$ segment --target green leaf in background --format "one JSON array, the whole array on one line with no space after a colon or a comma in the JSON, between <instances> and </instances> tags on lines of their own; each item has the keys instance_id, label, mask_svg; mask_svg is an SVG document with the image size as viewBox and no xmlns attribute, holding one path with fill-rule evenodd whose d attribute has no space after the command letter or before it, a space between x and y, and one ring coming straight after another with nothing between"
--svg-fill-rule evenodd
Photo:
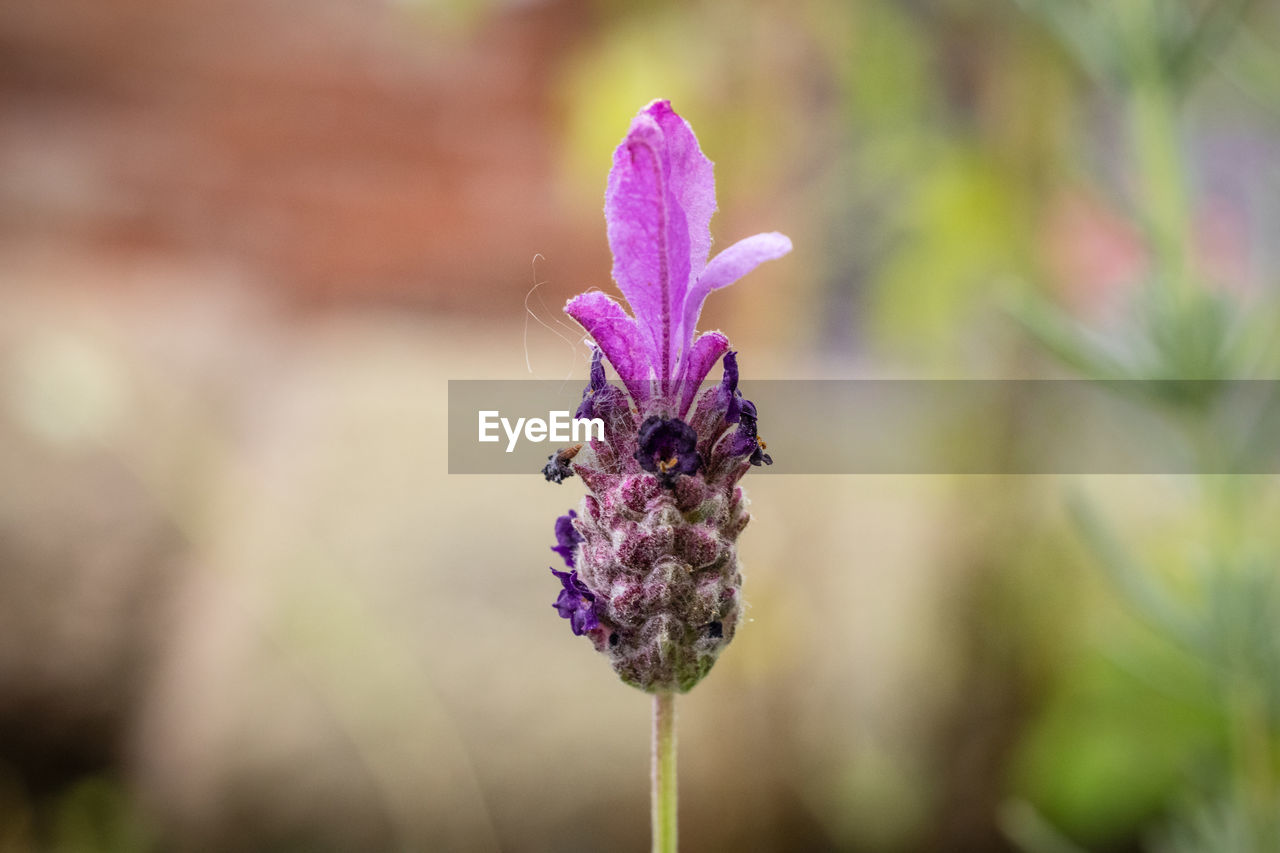
<instances>
[{"instance_id":1,"label":"green leaf in background","mask_svg":"<svg viewBox=\"0 0 1280 853\"><path fill-rule=\"evenodd\" d=\"M1017 259L1013 244L1024 235L1025 223L1019 222L1017 200L1008 180L983 157L966 150L939 151L929 171L912 177L900 206L902 239L910 245L887 260L873 280L872 310L875 327L885 343L918 347L922 341L948 342L971 326L975 311L1001 287L1016 286Z\"/></svg>"},{"instance_id":2,"label":"green leaf in background","mask_svg":"<svg viewBox=\"0 0 1280 853\"><path fill-rule=\"evenodd\" d=\"M1089 849L1129 835L1135 827L1160 815L1171 797L1187 786L1189 773L1213 754L1220 726L1210 713L1168 698L1095 652L1084 656L1063 677L1044 712L1027 733L1013 762L1013 788L1030 801L1050 824Z\"/></svg>"},{"instance_id":3,"label":"green leaf in background","mask_svg":"<svg viewBox=\"0 0 1280 853\"><path fill-rule=\"evenodd\" d=\"M137 810L137 804L121 784L107 777L86 777L65 793L57 802L54 829L54 850L69 853L141 853L155 848L154 840Z\"/></svg>"}]
</instances>

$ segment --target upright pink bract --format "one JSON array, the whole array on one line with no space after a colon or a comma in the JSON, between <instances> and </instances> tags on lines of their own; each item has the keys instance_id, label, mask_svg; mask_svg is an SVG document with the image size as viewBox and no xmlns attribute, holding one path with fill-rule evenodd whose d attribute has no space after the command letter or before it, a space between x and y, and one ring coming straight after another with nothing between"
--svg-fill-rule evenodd
<instances>
[{"instance_id":1,"label":"upright pink bract","mask_svg":"<svg viewBox=\"0 0 1280 853\"><path fill-rule=\"evenodd\" d=\"M587 292L568 301L565 310L585 328L614 367L638 405L655 398L658 405L681 417L687 412L699 384L728 347L728 339L718 332L694 337L701 307L710 291L733 283L764 261L780 258L792 249L790 239L779 233L761 233L736 243L707 262L711 244L710 221L716 209L713 164L703 154L689 124L672 110L668 100L656 100L640 111L614 154L605 201L608 240L614 257L613 277L635 316L629 316L615 300L600 292Z\"/></svg>"}]
</instances>

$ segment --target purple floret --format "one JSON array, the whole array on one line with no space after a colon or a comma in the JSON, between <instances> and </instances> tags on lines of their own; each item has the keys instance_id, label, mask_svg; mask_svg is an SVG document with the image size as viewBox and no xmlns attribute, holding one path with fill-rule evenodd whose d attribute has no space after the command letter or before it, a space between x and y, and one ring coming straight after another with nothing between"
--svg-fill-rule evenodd
<instances>
[{"instance_id":1,"label":"purple floret","mask_svg":"<svg viewBox=\"0 0 1280 853\"><path fill-rule=\"evenodd\" d=\"M558 544L550 549L562 557L569 568L575 567L574 553L578 545L585 540L573 525L573 519L577 518L577 513L571 509L568 514L558 517L555 523L555 533Z\"/></svg>"},{"instance_id":2,"label":"purple floret","mask_svg":"<svg viewBox=\"0 0 1280 853\"><path fill-rule=\"evenodd\" d=\"M757 415L756 407L751 401L743 399L740 403L739 424L737 429L728 439L728 453L733 456L749 456L749 463L755 466L774 464L771 456L766 452L758 436Z\"/></svg>"},{"instance_id":3,"label":"purple floret","mask_svg":"<svg viewBox=\"0 0 1280 853\"><path fill-rule=\"evenodd\" d=\"M599 621L595 609L595 596L579 578L576 571L565 572L550 570L562 583L563 588L553 606L562 618L570 619L572 633L578 637L599 626Z\"/></svg>"},{"instance_id":4,"label":"purple floret","mask_svg":"<svg viewBox=\"0 0 1280 853\"><path fill-rule=\"evenodd\" d=\"M678 474L691 475L696 473L701 466L701 459L696 449L697 433L690 425L677 418L663 418L657 415L652 415L644 421L639 430L638 447L635 457L643 469L658 476L666 484L672 483Z\"/></svg>"},{"instance_id":5,"label":"purple floret","mask_svg":"<svg viewBox=\"0 0 1280 853\"><path fill-rule=\"evenodd\" d=\"M596 393L607 387L607 380L603 362L603 351L598 348L593 348L589 384L584 391L580 405L575 414L576 419L590 419L598 416L594 407Z\"/></svg>"},{"instance_id":6,"label":"purple floret","mask_svg":"<svg viewBox=\"0 0 1280 853\"><path fill-rule=\"evenodd\" d=\"M729 351L724 355L723 362L724 373L719 391L720 402L725 411L724 418L726 423L738 423L741 409L740 404L741 396L737 388L739 379L739 373L736 351Z\"/></svg>"}]
</instances>

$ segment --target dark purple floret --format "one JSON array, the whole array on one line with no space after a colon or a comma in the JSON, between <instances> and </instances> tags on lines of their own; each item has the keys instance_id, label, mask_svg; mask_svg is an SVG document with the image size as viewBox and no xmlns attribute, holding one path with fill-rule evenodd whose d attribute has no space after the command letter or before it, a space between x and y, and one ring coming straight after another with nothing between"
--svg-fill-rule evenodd
<instances>
[{"instance_id":1,"label":"dark purple floret","mask_svg":"<svg viewBox=\"0 0 1280 853\"><path fill-rule=\"evenodd\" d=\"M719 391L721 404L725 411L724 418L726 423L738 423L740 415L740 400L741 396L737 389L739 378L739 373L736 355L736 351L730 351L725 353L723 360L724 373Z\"/></svg>"},{"instance_id":2,"label":"dark purple floret","mask_svg":"<svg viewBox=\"0 0 1280 853\"><path fill-rule=\"evenodd\" d=\"M598 416L594 410L595 394L607 386L607 379L603 364L603 353L601 349L594 347L591 361L589 384L584 390L581 403L575 414L576 419L590 419Z\"/></svg>"},{"instance_id":3,"label":"dark purple floret","mask_svg":"<svg viewBox=\"0 0 1280 853\"><path fill-rule=\"evenodd\" d=\"M652 414L641 425L638 437L639 448L634 456L643 469L658 476L664 483L670 485L678 474L691 475L696 473L701 466L701 458L696 450L697 433L690 425L677 418L665 418Z\"/></svg>"},{"instance_id":4,"label":"dark purple floret","mask_svg":"<svg viewBox=\"0 0 1280 853\"><path fill-rule=\"evenodd\" d=\"M558 544L550 549L562 557L569 568L575 568L574 553L578 544L584 541L584 538L573 525L573 519L577 518L577 513L571 509L568 514L558 517L555 523L555 533Z\"/></svg>"},{"instance_id":5,"label":"dark purple floret","mask_svg":"<svg viewBox=\"0 0 1280 853\"><path fill-rule=\"evenodd\" d=\"M595 609L595 596L579 578L576 571L564 572L551 569L552 573L560 579L563 587L554 606L561 617L570 620L572 633L578 637L599 626L599 622Z\"/></svg>"},{"instance_id":6,"label":"dark purple floret","mask_svg":"<svg viewBox=\"0 0 1280 853\"><path fill-rule=\"evenodd\" d=\"M737 429L728 439L727 451L732 456L749 456L749 462L756 466L774 464L771 456L765 452L765 447L758 435L757 412L755 405L751 401L743 399L740 406L739 424Z\"/></svg>"}]
</instances>

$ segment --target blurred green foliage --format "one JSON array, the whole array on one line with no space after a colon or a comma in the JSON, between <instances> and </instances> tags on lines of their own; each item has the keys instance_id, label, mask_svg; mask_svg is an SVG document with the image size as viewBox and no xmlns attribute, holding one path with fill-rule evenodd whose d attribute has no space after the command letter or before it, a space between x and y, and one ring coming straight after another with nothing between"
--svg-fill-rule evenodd
<instances>
[{"instance_id":1,"label":"blurred green foliage","mask_svg":"<svg viewBox=\"0 0 1280 853\"><path fill-rule=\"evenodd\" d=\"M1274 478L1205 474L1192 483L1185 510L1191 523L1174 549L1145 547L1147 558L1131 552L1132 533L1122 534L1088 498L1078 495L1070 502L1076 526L1120 598L1154 636L1141 646L1122 634L1107 637L1100 653L1128 658L1127 672L1148 683L1128 683L1094 665L1064 676L1064 693L1051 702L1022 753L1026 784L1049 814L1083 840L1099 843L1144 823L1164 828L1148 835L1153 848L1169 850L1264 850L1280 846L1280 655L1277 541L1259 508L1273 504ZM1244 21L1249 2L1084 4L1030 0L1025 3L1059 37L1067 51L1120 103L1128 122L1128 163L1136 178L1131 213L1143 230L1151 264L1118 333L1125 346L1092 335L1044 303L1021 312L1027 328L1051 352L1085 378L1195 379L1208 381L1186 385L1132 383L1140 402L1162 411L1181 428L1205 472L1246 465L1249 446L1206 414L1224 378L1274 378L1279 364L1255 358L1280 331L1274 292L1249 301L1223 288L1194 258L1195 196L1182 108L1199 71L1215 63ZM1182 673L1173 677L1151 654L1179 655ZM1156 672L1173 690L1153 691ZM1263 411L1258 423L1273 426L1270 412Z\"/></svg>"}]
</instances>

